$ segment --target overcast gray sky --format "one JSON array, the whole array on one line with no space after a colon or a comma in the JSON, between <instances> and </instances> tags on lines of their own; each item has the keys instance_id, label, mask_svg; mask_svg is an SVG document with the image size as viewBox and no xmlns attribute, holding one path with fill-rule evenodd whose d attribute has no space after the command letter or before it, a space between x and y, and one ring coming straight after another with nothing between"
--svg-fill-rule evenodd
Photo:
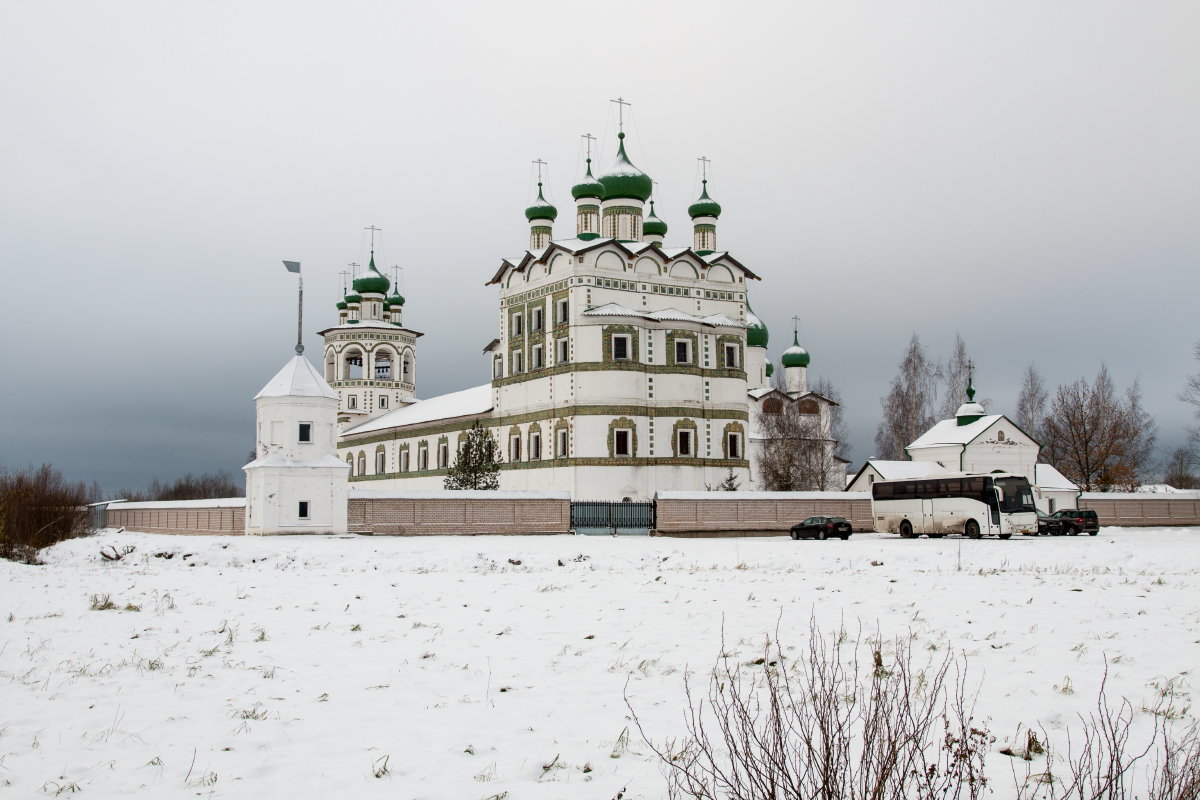
<instances>
[{"instance_id":1,"label":"overcast gray sky","mask_svg":"<svg viewBox=\"0 0 1200 800\"><path fill-rule=\"evenodd\" d=\"M496 287L483 287L501 259L524 251L533 158L550 161L547 189L561 211L556 236L573 233L569 187L581 171L580 133L601 136L601 165L614 149L613 97L631 100L630 157L658 181L659 213L671 227L667 243L690 244L685 208L697 194L696 156L713 159L712 194L723 206L718 242L764 278L750 288L753 305L770 327L773 358L790 343L790 316L800 314L814 374L842 388L855 462L871 455L880 399L914 330L937 356L948 356L957 330L977 363L977 386L995 410L1012 412L1023 367L1033 360L1052 386L1094 373L1104 360L1121 389L1139 377L1165 446L1181 442L1190 412L1175 398L1195 364L1200 232L1200 6L1197 2L1062 2L510 3L0 2L0 314L7 344L0 352L0 467L52 462L68 475L116 489L194 471L240 468L253 444L253 395L292 353L295 281L279 260L304 262L308 355L320 360L318 329L334 321L342 268L366 260L364 225L384 229L376 263L403 266L407 324L425 333L418 354L418 391L428 396L486 382L489 368L479 351L496 334Z\"/></svg>"}]
</instances>

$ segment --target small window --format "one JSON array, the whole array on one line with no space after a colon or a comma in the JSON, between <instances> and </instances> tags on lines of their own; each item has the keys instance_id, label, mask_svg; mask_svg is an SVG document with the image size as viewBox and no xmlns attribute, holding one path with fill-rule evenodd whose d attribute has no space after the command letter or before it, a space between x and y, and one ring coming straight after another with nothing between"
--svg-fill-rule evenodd
<instances>
[{"instance_id":1,"label":"small window","mask_svg":"<svg viewBox=\"0 0 1200 800\"><path fill-rule=\"evenodd\" d=\"M1049 502L1049 510L1050 514L1054 514L1056 510L1056 506L1057 504L1055 499L1049 499L1048 504Z\"/></svg>"},{"instance_id":2,"label":"small window","mask_svg":"<svg viewBox=\"0 0 1200 800\"><path fill-rule=\"evenodd\" d=\"M301 422L298 426L298 441L301 443L312 443L312 423L308 422Z\"/></svg>"},{"instance_id":3,"label":"small window","mask_svg":"<svg viewBox=\"0 0 1200 800\"><path fill-rule=\"evenodd\" d=\"M423 447L419 449L418 458L418 470L423 471L428 469L428 447Z\"/></svg>"},{"instance_id":4,"label":"small window","mask_svg":"<svg viewBox=\"0 0 1200 800\"><path fill-rule=\"evenodd\" d=\"M569 303L568 299L564 298L557 301L556 307L557 311L557 324L565 324L568 322L569 310Z\"/></svg>"},{"instance_id":5,"label":"small window","mask_svg":"<svg viewBox=\"0 0 1200 800\"><path fill-rule=\"evenodd\" d=\"M438 446L437 465L439 469L444 469L448 467L448 443L442 441Z\"/></svg>"},{"instance_id":6,"label":"small window","mask_svg":"<svg viewBox=\"0 0 1200 800\"><path fill-rule=\"evenodd\" d=\"M728 458L733 459L741 459L741 438L740 434L730 432L728 436L727 444Z\"/></svg>"},{"instance_id":7,"label":"small window","mask_svg":"<svg viewBox=\"0 0 1200 800\"><path fill-rule=\"evenodd\" d=\"M309 501L299 501L298 506L298 519L305 520L309 519Z\"/></svg>"},{"instance_id":8,"label":"small window","mask_svg":"<svg viewBox=\"0 0 1200 800\"><path fill-rule=\"evenodd\" d=\"M678 364L689 364L692 362L691 349L691 341L687 339L674 339L675 361Z\"/></svg>"},{"instance_id":9,"label":"small window","mask_svg":"<svg viewBox=\"0 0 1200 800\"><path fill-rule=\"evenodd\" d=\"M530 327L531 331L541 331L543 328L543 309L539 307L531 310L531 323Z\"/></svg>"},{"instance_id":10,"label":"small window","mask_svg":"<svg viewBox=\"0 0 1200 800\"><path fill-rule=\"evenodd\" d=\"M627 457L632 455L631 440L631 432L627 429L622 429L614 431L614 456L620 456Z\"/></svg>"},{"instance_id":11,"label":"small window","mask_svg":"<svg viewBox=\"0 0 1200 800\"><path fill-rule=\"evenodd\" d=\"M512 373L515 375L523 372L523 353L519 352L513 352L512 361Z\"/></svg>"},{"instance_id":12,"label":"small window","mask_svg":"<svg viewBox=\"0 0 1200 800\"><path fill-rule=\"evenodd\" d=\"M567 457L568 453L568 431L564 427L556 432L556 457L563 458Z\"/></svg>"},{"instance_id":13,"label":"small window","mask_svg":"<svg viewBox=\"0 0 1200 800\"><path fill-rule=\"evenodd\" d=\"M530 436L529 451L529 460L534 461L540 460L541 456L541 440L540 433L532 433Z\"/></svg>"},{"instance_id":14,"label":"small window","mask_svg":"<svg viewBox=\"0 0 1200 800\"><path fill-rule=\"evenodd\" d=\"M358 405L357 396L355 395L349 395L347 399L347 409L357 409Z\"/></svg>"},{"instance_id":15,"label":"small window","mask_svg":"<svg viewBox=\"0 0 1200 800\"><path fill-rule=\"evenodd\" d=\"M383 475L386 471L386 455L385 451L381 450L376 452L375 467L375 473L378 475Z\"/></svg>"},{"instance_id":16,"label":"small window","mask_svg":"<svg viewBox=\"0 0 1200 800\"><path fill-rule=\"evenodd\" d=\"M409 450L405 450L400 453L400 463L399 472L408 472L410 467Z\"/></svg>"},{"instance_id":17,"label":"small window","mask_svg":"<svg viewBox=\"0 0 1200 800\"><path fill-rule=\"evenodd\" d=\"M556 345L556 363L568 363L569 359L569 339L565 337L557 340Z\"/></svg>"},{"instance_id":18,"label":"small window","mask_svg":"<svg viewBox=\"0 0 1200 800\"><path fill-rule=\"evenodd\" d=\"M612 357L616 360L630 360L631 337L626 334L612 335Z\"/></svg>"},{"instance_id":19,"label":"small window","mask_svg":"<svg viewBox=\"0 0 1200 800\"><path fill-rule=\"evenodd\" d=\"M388 409L388 397L385 395L381 395L378 399L379 409Z\"/></svg>"},{"instance_id":20,"label":"small window","mask_svg":"<svg viewBox=\"0 0 1200 800\"><path fill-rule=\"evenodd\" d=\"M523 316L519 313L517 313L512 316L512 336L521 336L523 333Z\"/></svg>"},{"instance_id":21,"label":"small window","mask_svg":"<svg viewBox=\"0 0 1200 800\"><path fill-rule=\"evenodd\" d=\"M724 345L725 363L725 367L731 369L739 368L739 349L737 345L728 343Z\"/></svg>"},{"instance_id":22,"label":"small window","mask_svg":"<svg viewBox=\"0 0 1200 800\"><path fill-rule=\"evenodd\" d=\"M518 435L512 435L510 438L510 462L519 462L521 458L521 437Z\"/></svg>"},{"instance_id":23,"label":"small window","mask_svg":"<svg viewBox=\"0 0 1200 800\"><path fill-rule=\"evenodd\" d=\"M1007 439L1004 431L998 431L997 438L999 442L1003 442Z\"/></svg>"},{"instance_id":24,"label":"small window","mask_svg":"<svg viewBox=\"0 0 1200 800\"><path fill-rule=\"evenodd\" d=\"M365 452L360 451L357 457L357 464L356 471L358 475L367 475L366 463L367 465Z\"/></svg>"},{"instance_id":25,"label":"small window","mask_svg":"<svg viewBox=\"0 0 1200 800\"><path fill-rule=\"evenodd\" d=\"M352 454L347 454L346 459L347 464L349 467L349 476L352 477L355 475L354 470L354 460Z\"/></svg>"},{"instance_id":26,"label":"small window","mask_svg":"<svg viewBox=\"0 0 1200 800\"><path fill-rule=\"evenodd\" d=\"M684 429L678 432L678 455L682 457L693 455L692 431Z\"/></svg>"},{"instance_id":27,"label":"small window","mask_svg":"<svg viewBox=\"0 0 1200 800\"><path fill-rule=\"evenodd\" d=\"M542 345L535 345L531 351L531 369L536 370L541 369L545 366L544 361L544 353Z\"/></svg>"},{"instance_id":28,"label":"small window","mask_svg":"<svg viewBox=\"0 0 1200 800\"><path fill-rule=\"evenodd\" d=\"M494 358L493 369L493 378L503 378L503 357L498 355Z\"/></svg>"}]
</instances>

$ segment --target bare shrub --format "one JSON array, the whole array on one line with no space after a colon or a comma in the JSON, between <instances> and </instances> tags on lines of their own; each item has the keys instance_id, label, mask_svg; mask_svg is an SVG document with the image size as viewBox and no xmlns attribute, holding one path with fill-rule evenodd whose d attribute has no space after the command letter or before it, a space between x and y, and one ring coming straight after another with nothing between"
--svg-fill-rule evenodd
<instances>
[{"instance_id":1,"label":"bare shrub","mask_svg":"<svg viewBox=\"0 0 1200 800\"><path fill-rule=\"evenodd\" d=\"M885 649L882 639L848 638L842 630L830 641L810 620L807 650L791 661L778 641L764 643L762 657L742 665L723 646L704 697L698 697L690 680L685 678L687 738L658 745L649 738L631 704L630 709L642 737L663 763L671 798L737 799L778 798L842 800L909 797L978 798L985 792L984 757L992 739L986 726L973 718L973 700L966 691L964 663L948 653L939 661L920 664L907 638L898 638Z\"/></svg>"},{"instance_id":2,"label":"bare shrub","mask_svg":"<svg viewBox=\"0 0 1200 800\"><path fill-rule=\"evenodd\" d=\"M29 564L39 564L38 551L60 541L89 534L86 504L89 499L89 489L84 483L70 484L60 472L49 465L10 473L0 471L0 557Z\"/></svg>"}]
</instances>

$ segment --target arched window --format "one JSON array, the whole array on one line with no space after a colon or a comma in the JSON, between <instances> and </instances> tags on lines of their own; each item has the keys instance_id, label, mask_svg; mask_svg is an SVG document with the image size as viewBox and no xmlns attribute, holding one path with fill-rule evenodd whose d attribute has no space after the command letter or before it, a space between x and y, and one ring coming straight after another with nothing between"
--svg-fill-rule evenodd
<instances>
[{"instance_id":1,"label":"arched window","mask_svg":"<svg viewBox=\"0 0 1200 800\"><path fill-rule=\"evenodd\" d=\"M366 474L366 456L364 451L360 451L357 457L357 474L361 476Z\"/></svg>"},{"instance_id":2,"label":"arched window","mask_svg":"<svg viewBox=\"0 0 1200 800\"><path fill-rule=\"evenodd\" d=\"M330 382L337 380L336 369L336 355L332 348L326 351L325 366L325 381Z\"/></svg>"},{"instance_id":3,"label":"arched window","mask_svg":"<svg viewBox=\"0 0 1200 800\"><path fill-rule=\"evenodd\" d=\"M778 398L769 398L762 403L762 412L765 414L778 414L782 412L782 401Z\"/></svg>"},{"instance_id":4,"label":"arched window","mask_svg":"<svg viewBox=\"0 0 1200 800\"><path fill-rule=\"evenodd\" d=\"M374 380L392 380L393 370L393 353L389 350L387 348L376 350L374 362Z\"/></svg>"},{"instance_id":5,"label":"arched window","mask_svg":"<svg viewBox=\"0 0 1200 800\"><path fill-rule=\"evenodd\" d=\"M355 473L354 470L354 459L352 454L347 454L346 459L347 464L350 469L349 473L350 477L353 477Z\"/></svg>"},{"instance_id":6,"label":"arched window","mask_svg":"<svg viewBox=\"0 0 1200 800\"><path fill-rule=\"evenodd\" d=\"M800 402L798 406L798 410L800 414L813 415L819 414L819 405L815 400L807 399Z\"/></svg>"},{"instance_id":7,"label":"arched window","mask_svg":"<svg viewBox=\"0 0 1200 800\"><path fill-rule=\"evenodd\" d=\"M386 473L386 452L383 446L381 445L377 447L375 455L375 474L381 475Z\"/></svg>"},{"instance_id":8,"label":"arched window","mask_svg":"<svg viewBox=\"0 0 1200 800\"><path fill-rule=\"evenodd\" d=\"M361 350L357 348L351 348L345 351L343 358L343 380L359 380L363 378L363 369L364 363L363 354Z\"/></svg>"}]
</instances>

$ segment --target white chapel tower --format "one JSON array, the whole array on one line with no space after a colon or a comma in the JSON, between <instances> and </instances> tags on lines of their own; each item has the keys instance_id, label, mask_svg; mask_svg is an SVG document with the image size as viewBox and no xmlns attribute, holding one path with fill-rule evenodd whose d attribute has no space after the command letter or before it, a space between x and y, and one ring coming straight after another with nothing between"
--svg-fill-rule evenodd
<instances>
[{"instance_id":1,"label":"white chapel tower","mask_svg":"<svg viewBox=\"0 0 1200 800\"><path fill-rule=\"evenodd\" d=\"M254 398L256 407L256 459L243 468L246 474L246 533L259 535L290 533L347 533L348 465L336 456L338 396L302 353L302 346L297 345L297 352Z\"/></svg>"}]
</instances>

